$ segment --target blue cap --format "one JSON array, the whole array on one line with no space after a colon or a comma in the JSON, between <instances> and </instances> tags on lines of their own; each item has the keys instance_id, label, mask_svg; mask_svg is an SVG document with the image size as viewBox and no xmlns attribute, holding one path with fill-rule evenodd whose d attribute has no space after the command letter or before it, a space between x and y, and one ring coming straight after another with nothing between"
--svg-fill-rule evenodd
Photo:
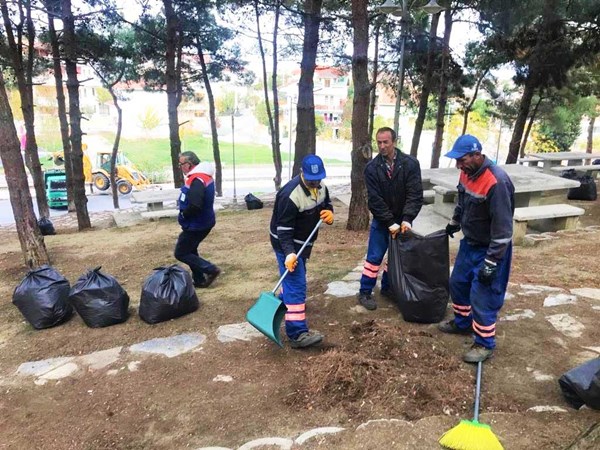
<instances>
[{"instance_id":1,"label":"blue cap","mask_svg":"<svg viewBox=\"0 0 600 450\"><path fill-rule=\"evenodd\" d=\"M476 151L481 152L482 150L482 146L479 140L475 137L471 135L465 134L457 139L454 144L451 151L444 155L449 158L458 159L468 154Z\"/></svg>"},{"instance_id":2,"label":"blue cap","mask_svg":"<svg viewBox=\"0 0 600 450\"><path fill-rule=\"evenodd\" d=\"M318 181L323 179L326 177L326 173L322 159L318 155L310 154L305 156L302 162L302 172L305 180L310 181Z\"/></svg>"}]
</instances>

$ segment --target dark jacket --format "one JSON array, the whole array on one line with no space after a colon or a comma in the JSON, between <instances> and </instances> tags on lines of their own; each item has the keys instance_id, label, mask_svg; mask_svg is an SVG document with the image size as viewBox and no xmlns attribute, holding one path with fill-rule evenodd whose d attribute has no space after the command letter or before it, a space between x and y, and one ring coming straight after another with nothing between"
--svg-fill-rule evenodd
<instances>
[{"instance_id":1,"label":"dark jacket","mask_svg":"<svg viewBox=\"0 0 600 450\"><path fill-rule=\"evenodd\" d=\"M215 226L216 220L214 210L215 187L214 182L211 176L203 173L197 173L192 170L188 175L182 188L178 203L180 212L178 218L179 223L183 230L196 231L209 229Z\"/></svg>"},{"instance_id":2,"label":"dark jacket","mask_svg":"<svg viewBox=\"0 0 600 450\"><path fill-rule=\"evenodd\" d=\"M403 220L412 223L418 214L423 204L423 193L420 166L417 159L403 153L396 149L396 154L393 173L391 179L387 174L387 168L383 157L379 154L367 164L364 173L368 194L368 206L375 219L387 227L395 223L400 224Z\"/></svg>"},{"instance_id":3,"label":"dark jacket","mask_svg":"<svg viewBox=\"0 0 600 450\"><path fill-rule=\"evenodd\" d=\"M465 238L471 245L488 247L486 258L492 261L497 262L501 260L512 240L514 204L514 186L505 171L496 165L486 157L482 166L474 175L468 176L461 171L458 188L458 200L453 217L454 221L460 223Z\"/></svg>"},{"instance_id":4,"label":"dark jacket","mask_svg":"<svg viewBox=\"0 0 600 450\"><path fill-rule=\"evenodd\" d=\"M273 249L286 255L298 252L320 219L320 212L325 209L333 211L327 187L321 182L316 199L301 181L300 176L296 176L280 189L276 196L273 212L270 224L270 238ZM317 231L301 255L305 259L311 255L312 244L318 237Z\"/></svg>"}]
</instances>

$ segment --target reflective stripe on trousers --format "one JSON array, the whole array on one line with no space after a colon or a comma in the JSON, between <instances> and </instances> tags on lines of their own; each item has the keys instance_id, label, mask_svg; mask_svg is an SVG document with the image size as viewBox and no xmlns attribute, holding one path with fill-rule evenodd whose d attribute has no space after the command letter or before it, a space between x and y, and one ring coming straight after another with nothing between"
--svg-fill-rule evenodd
<instances>
[{"instance_id":1,"label":"reflective stripe on trousers","mask_svg":"<svg viewBox=\"0 0 600 450\"><path fill-rule=\"evenodd\" d=\"M287 336L291 339L295 339L302 333L308 331L305 309L306 289L306 260L300 256L295 270L287 275L282 284L282 289L279 296L287 307L287 312L285 315L285 327ZM285 255L280 252L275 252L278 263L280 275L285 272Z\"/></svg>"},{"instance_id":2,"label":"reflective stripe on trousers","mask_svg":"<svg viewBox=\"0 0 600 450\"><path fill-rule=\"evenodd\" d=\"M389 235L389 229L373 218L370 229L367 254L360 282L360 291L371 293L375 286L377 281L377 275L380 270L383 259L388 249ZM389 285L387 273L387 263L384 268L381 283L382 290L389 289Z\"/></svg>"},{"instance_id":3,"label":"reflective stripe on trousers","mask_svg":"<svg viewBox=\"0 0 600 450\"><path fill-rule=\"evenodd\" d=\"M512 243L507 249L503 259L498 264L498 271L490 287L482 284L478 279L479 269L483 264L487 251L487 247L477 247L469 245L466 239L461 239L459 250L450 279L450 291L456 324L460 328L472 328L475 334L475 342L487 348L496 348L495 338L498 313L503 305L509 277L512 254Z\"/></svg>"}]
</instances>

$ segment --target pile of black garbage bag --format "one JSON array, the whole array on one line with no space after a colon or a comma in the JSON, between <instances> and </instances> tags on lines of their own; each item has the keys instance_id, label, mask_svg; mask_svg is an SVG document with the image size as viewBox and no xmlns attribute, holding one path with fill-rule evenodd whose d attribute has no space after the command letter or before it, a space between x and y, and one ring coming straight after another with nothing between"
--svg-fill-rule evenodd
<instances>
[{"instance_id":1,"label":"pile of black garbage bag","mask_svg":"<svg viewBox=\"0 0 600 450\"><path fill-rule=\"evenodd\" d=\"M34 328L39 330L56 326L68 321L76 310L87 326L94 328L107 327L125 322L129 316L129 295L114 277L101 271L101 266L88 271L79 278L72 287L67 279L54 268L44 265L28 272L13 293L13 302L25 318ZM177 265L156 268L143 284L139 310L139 315L146 323L153 324L173 319L195 311L199 306L199 301L194 289L192 278L187 271Z\"/></svg>"},{"instance_id":2,"label":"pile of black garbage bag","mask_svg":"<svg viewBox=\"0 0 600 450\"><path fill-rule=\"evenodd\" d=\"M564 178L575 180L580 182L580 186L575 188L570 188L568 192L568 200L576 200L595 201L597 198L597 189L595 181L593 177L589 175L578 175L574 169L568 169L561 172L560 176Z\"/></svg>"}]
</instances>

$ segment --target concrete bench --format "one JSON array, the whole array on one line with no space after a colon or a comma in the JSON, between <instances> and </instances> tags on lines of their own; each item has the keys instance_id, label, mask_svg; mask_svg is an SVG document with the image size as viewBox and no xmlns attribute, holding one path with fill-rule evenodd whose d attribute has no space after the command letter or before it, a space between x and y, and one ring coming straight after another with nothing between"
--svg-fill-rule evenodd
<instances>
[{"instance_id":1,"label":"concrete bench","mask_svg":"<svg viewBox=\"0 0 600 450\"><path fill-rule=\"evenodd\" d=\"M453 216L455 207L455 203L458 192L456 188L452 189L447 188L442 186L437 185L432 188L435 194L434 205L434 211L441 216L449 219Z\"/></svg>"},{"instance_id":2,"label":"concrete bench","mask_svg":"<svg viewBox=\"0 0 600 450\"><path fill-rule=\"evenodd\" d=\"M600 170L600 165L596 164L594 165L587 165L565 166L557 166L549 168L553 172L561 173L566 170L574 170L579 175L589 174L596 175Z\"/></svg>"},{"instance_id":3,"label":"concrete bench","mask_svg":"<svg viewBox=\"0 0 600 450\"><path fill-rule=\"evenodd\" d=\"M435 197L435 192L433 189L423 190L423 203L426 204L430 204L434 203Z\"/></svg>"},{"instance_id":4,"label":"concrete bench","mask_svg":"<svg viewBox=\"0 0 600 450\"><path fill-rule=\"evenodd\" d=\"M516 161L520 164L525 165L525 164L530 165L537 166L538 164L544 162L539 159L540 158L530 157L523 157L525 158L520 158Z\"/></svg>"},{"instance_id":5,"label":"concrete bench","mask_svg":"<svg viewBox=\"0 0 600 450\"><path fill-rule=\"evenodd\" d=\"M142 218L147 219L151 221L156 221L162 218L175 218L179 215L179 210L175 209L159 209L161 210L145 211L140 214Z\"/></svg>"},{"instance_id":6,"label":"concrete bench","mask_svg":"<svg viewBox=\"0 0 600 450\"><path fill-rule=\"evenodd\" d=\"M540 231L554 231L566 229L576 229L579 220L579 216L585 214L585 210L568 204L554 204L548 205L515 208L513 219L513 243L520 246L527 231L527 227L530 226Z\"/></svg>"},{"instance_id":7,"label":"concrete bench","mask_svg":"<svg viewBox=\"0 0 600 450\"><path fill-rule=\"evenodd\" d=\"M132 203L146 203L148 211L154 211L163 210L165 202L176 202L180 193L180 189L174 189L152 190L146 190L132 193L131 200Z\"/></svg>"}]
</instances>

